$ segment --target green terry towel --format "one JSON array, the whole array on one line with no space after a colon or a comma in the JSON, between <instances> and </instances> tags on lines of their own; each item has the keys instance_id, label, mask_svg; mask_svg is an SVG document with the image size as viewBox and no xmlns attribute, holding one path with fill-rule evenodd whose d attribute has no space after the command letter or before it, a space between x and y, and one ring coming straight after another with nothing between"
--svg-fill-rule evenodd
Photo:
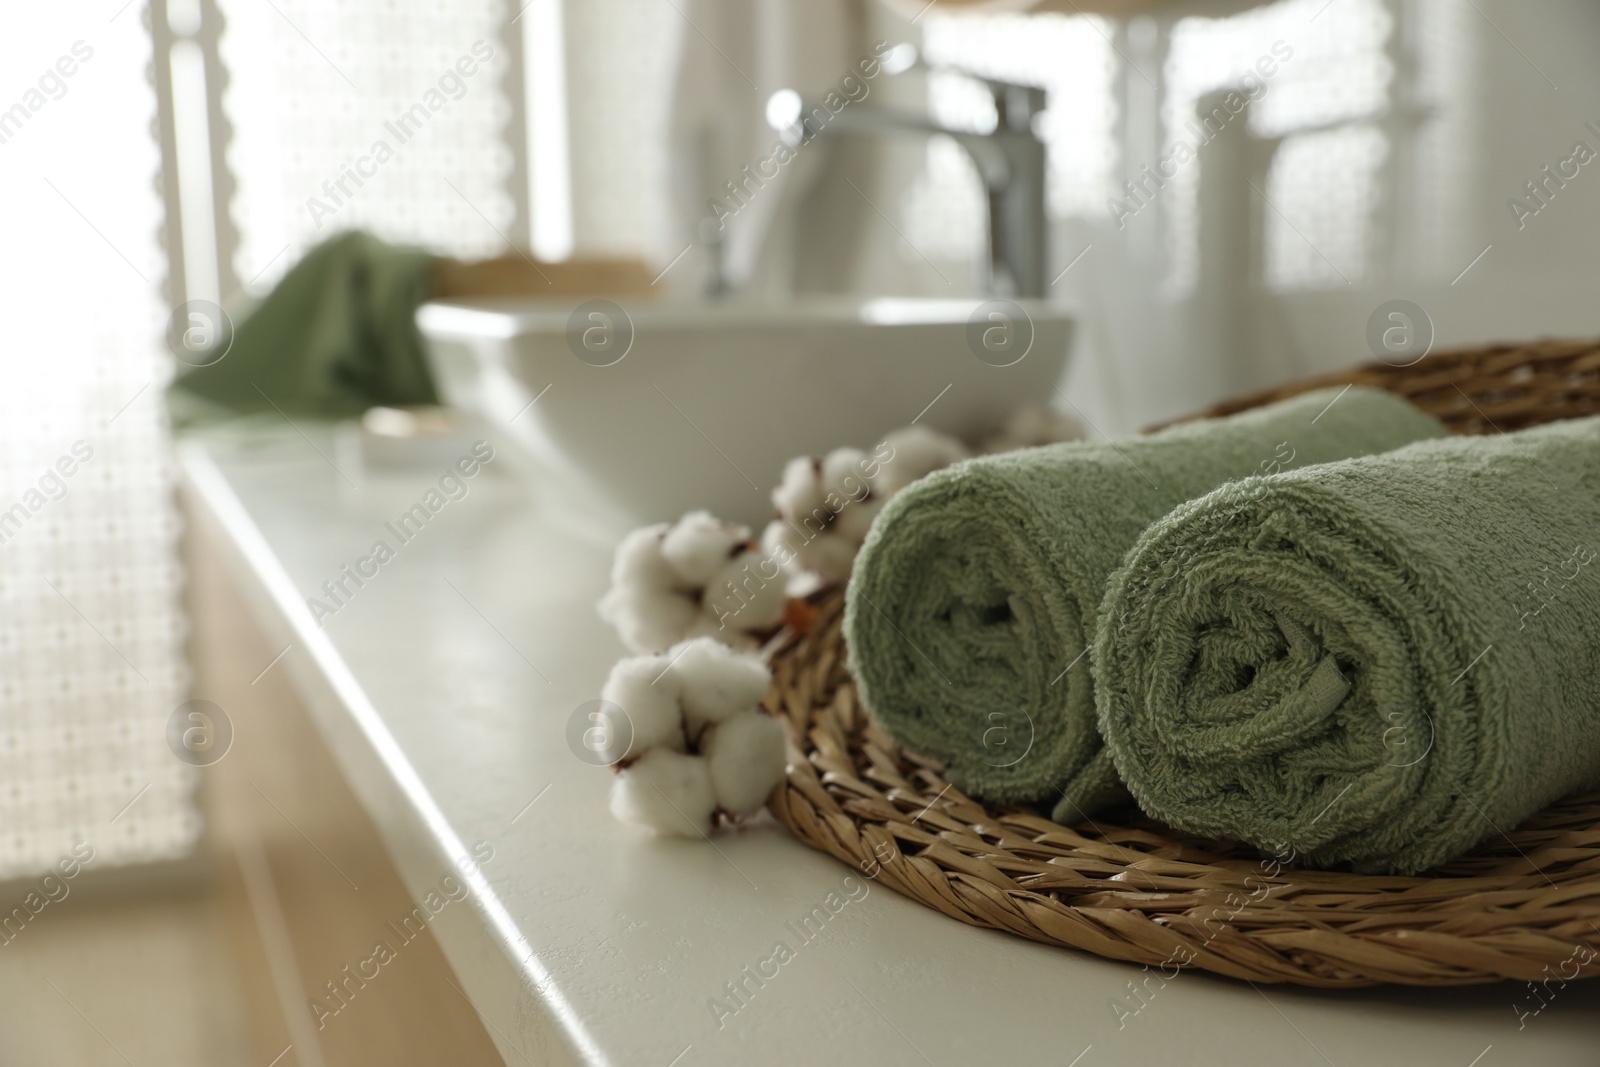
<instances>
[{"instance_id":1,"label":"green terry towel","mask_svg":"<svg viewBox=\"0 0 1600 1067\"><path fill-rule=\"evenodd\" d=\"M1416 873L1449 859L1565 795L1600 782L1600 513L1600 419L1590 418L1494 437L1424 441L1397 451L1232 484L1179 508L1147 530L1113 578L1101 611L1094 658L1100 725L1118 770L1145 812L1182 829L1292 851L1309 865L1347 864L1364 873Z\"/></svg>"},{"instance_id":2,"label":"green terry towel","mask_svg":"<svg viewBox=\"0 0 1600 1067\"><path fill-rule=\"evenodd\" d=\"M357 415L371 407L438 403L414 317L417 307L429 297L434 257L419 249L389 245L361 231L349 231L327 240L307 253L260 303L237 323L230 346L218 361L189 369L172 385L168 398L176 423L190 423L221 416L278 411L286 415L338 418Z\"/></svg>"},{"instance_id":3,"label":"green terry towel","mask_svg":"<svg viewBox=\"0 0 1600 1067\"><path fill-rule=\"evenodd\" d=\"M1384 391L1353 388L1315 392L1230 418L1186 423L1141 438L1061 444L972 460L932 474L892 498L875 521L857 561L847 595L845 634L861 700L879 725L905 747L945 762L950 780L973 795L995 801L1049 803L1059 821L1074 822L1125 796L1099 737L1087 651L1107 579L1145 528L1178 505L1235 478L1382 451L1445 433L1438 421Z\"/></svg>"}]
</instances>

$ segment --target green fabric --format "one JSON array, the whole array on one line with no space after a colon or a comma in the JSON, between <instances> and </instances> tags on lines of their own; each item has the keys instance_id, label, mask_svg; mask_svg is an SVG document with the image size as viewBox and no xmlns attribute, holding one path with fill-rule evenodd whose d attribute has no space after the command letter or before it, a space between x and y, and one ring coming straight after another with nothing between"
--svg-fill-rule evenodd
<instances>
[{"instance_id":1,"label":"green fabric","mask_svg":"<svg viewBox=\"0 0 1600 1067\"><path fill-rule=\"evenodd\" d=\"M309 251L262 301L236 324L231 346L217 363L186 370L168 392L174 420L182 425L215 417L277 410L288 416L349 417L373 407L438 403L414 317L416 309L430 294L433 257L418 249L392 246L358 230L333 237Z\"/></svg>"},{"instance_id":2,"label":"green fabric","mask_svg":"<svg viewBox=\"0 0 1600 1067\"><path fill-rule=\"evenodd\" d=\"M928 476L891 499L874 523L857 561L847 597L845 632L861 700L878 724L902 745L945 762L950 780L973 795L995 801L1052 803L1061 821L1075 821L1126 795L1098 735L1087 650L1107 579L1145 528L1176 506L1233 478L1390 449L1445 432L1440 423L1387 392L1324 390L1230 418L1183 424L1151 435L1115 441L1074 442L971 460Z\"/></svg>"},{"instance_id":3,"label":"green fabric","mask_svg":"<svg viewBox=\"0 0 1600 1067\"><path fill-rule=\"evenodd\" d=\"M1600 566L1593 566L1600 540L1600 420L1592 417L1501 436L1427 441L1393 452L1233 484L1179 508L1147 530L1112 580L1101 612L1095 659L1100 724L1117 766L1144 811L1181 829L1292 851L1311 865L1349 864L1357 871L1411 873L1428 869L1499 833L1555 799L1600 782Z\"/></svg>"}]
</instances>

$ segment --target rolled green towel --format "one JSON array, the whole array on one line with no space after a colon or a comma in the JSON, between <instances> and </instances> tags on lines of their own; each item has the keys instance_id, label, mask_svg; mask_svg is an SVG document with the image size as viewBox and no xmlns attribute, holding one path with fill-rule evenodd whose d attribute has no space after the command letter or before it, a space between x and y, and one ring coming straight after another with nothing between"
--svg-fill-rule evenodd
<instances>
[{"instance_id":1,"label":"rolled green towel","mask_svg":"<svg viewBox=\"0 0 1600 1067\"><path fill-rule=\"evenodd\" d=\"M1188 423L1135 439L1061 444L972 460L933 474L892 498L876 520L857 560L847 596L845 633L862 702L885 731L911 749L945 762L951 782L984 799L1049 803L1061 821L1075 821L1125 796L1098 734L1087 651L1107 579L1146 526L1178 505L1231 479L1390 449L1446 432L1436 420L1384 391L1354 388L1316 392L1229 418Z\"/></svg>"},{"instance_id":2,"label":"rolled green towel","mask_svg":"<svg viewBox=\"0 0 1600 1067\"><path fill-rule=\"evenodd\" d=\"M1146 531L1113 578L1101 612L1095 659L1100 725L1117 767L1144 811L1181 829L1292 851L1310 865L1350 864L1360 872L1416 873L1449 859L1568 793L1600 784L1600 567L1592 566L1600 536L1600 420L1591 417L1495 437L1425 441L1397 451L1233 484L1179 508Z\"/></svg>"},{"instance_id":3,"label":"rolled green towel","mask_svg":"<svg viewBox=\"0 0 1600 1067\"><path fill-rule=\"evenodd\" d=\"M431 293L434 257L420 249L391 245L361 231L348 231L332 237L310 250L237 325L225 354L209 364L189 367L170 385L169 402L175 423L186 424L257 412L332 418L357 416L373 405L399 406L438 403L415 318L416 309Z\"/></svg>"}]
</instances>

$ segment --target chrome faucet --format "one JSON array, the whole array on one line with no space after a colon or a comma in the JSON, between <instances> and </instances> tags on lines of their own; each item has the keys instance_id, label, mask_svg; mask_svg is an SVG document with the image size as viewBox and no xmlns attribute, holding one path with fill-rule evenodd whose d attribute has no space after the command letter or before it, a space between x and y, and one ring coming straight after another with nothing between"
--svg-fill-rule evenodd
<instances>
[{"instance_id":1,"label":"chrome faucet","mask_svg":"<svg viewBox=\"0 0 1600 1067\"><path fill-rule=\"evenodd\" d=\"M1047 105L1044 89L1001 81L954 68L940 68L922 62L910 45L898 45L890 53L901 53L897 64L886 55L884 69L894 75L917 66L925 70L949 69L983 83L992 94L997 118L995 129L987 134L949 128L918 114L882 108L846 106L836 113L801 101L791 90L780 90L768 108L770 122L800 144L828 136L949 135L972 159L986 188L991 290L1018 297L1044 297L1049 225L1045 205L1046 147L1034 131L1035 119ZM772 121L774 113L789 121Z\"/></svg>"}]
</instances>

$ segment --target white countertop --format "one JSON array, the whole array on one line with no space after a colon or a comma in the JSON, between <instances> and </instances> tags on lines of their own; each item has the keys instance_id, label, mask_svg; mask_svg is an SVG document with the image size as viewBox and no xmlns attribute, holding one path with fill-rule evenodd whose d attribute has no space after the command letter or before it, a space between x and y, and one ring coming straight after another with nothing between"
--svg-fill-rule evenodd
<instances>
[{"instance_id":1,"label":"white countertop","mask_svg":"<svg viewBox=\"0 0 1600 1067\"><path fill-rule=\"evenodd\" d=\"M271 669L288 671L418 900L480 840L495 852L469 879L470 903L446 906L433 925L444 950L508 1064L580 1063L688 1067L711 1064L899 1064L1202 1065L1265 1061L1299 1064L1591 1067L1600 1060L1600 982L1553 988L1541 1013L1525 985L1333 993L1242 983L1194 971L1149 987L1141 1011L1127 984L1145 977L1138 968L966 926L907 900L795 841L773 821L705 841L657 840L613 821L605 808L611 773L577 760L564 740L570 713L596 693L621 646L594 612L619 530L586 525L583 503L537 487L500 455L319 629L304 600L382 540L399 543L384 525L422 498L446 467L441 457L381 472L333 469L328 441L284 427L249 449L191 440L179 450L185 483L199 512L219 522L258 624L287 654ZM785 942L794 955L719 1023L711 1003ZM808 942L787 926L836 894L856 895Z\"/></svg>"}]
</instances>

